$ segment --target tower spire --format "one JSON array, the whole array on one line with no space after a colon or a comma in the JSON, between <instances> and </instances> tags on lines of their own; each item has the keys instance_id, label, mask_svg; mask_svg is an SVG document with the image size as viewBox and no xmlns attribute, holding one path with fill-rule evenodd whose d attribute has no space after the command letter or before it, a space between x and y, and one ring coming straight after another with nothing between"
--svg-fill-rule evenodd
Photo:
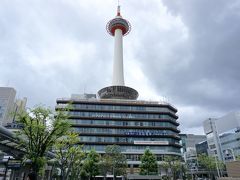
<instances>
[{"instance_id":1,"label":"tower spire","mask_svg":"<svg viewBox=\"0 0 240 180\"><path fill-rule=\"evenodd\" d=\"M120 0L118 0L117 12L117 16L121 16L120 11Z\"/></svg>"},{"instance_id":2,"label":"tower spire","mask_svg":"<svg viewBox=\"0 0 240 180\"><path fill-rule=\"evenodd\" d=\"M117 10L117 16L121 16L120 11L120 5L118 5Z\"/></svg>"}]
</instances>

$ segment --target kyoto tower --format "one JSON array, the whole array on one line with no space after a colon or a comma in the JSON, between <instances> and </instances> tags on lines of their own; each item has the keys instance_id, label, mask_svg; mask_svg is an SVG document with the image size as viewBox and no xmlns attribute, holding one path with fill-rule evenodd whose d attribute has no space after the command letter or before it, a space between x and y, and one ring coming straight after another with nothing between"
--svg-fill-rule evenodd
<instances>
[{"instance_id":1,"label":"kyoto tower","mask_svg":"<svg viewBox=\"0 0 240 180\"><path fill-rule=\"evenodd\" d=\"M113 67L112 86L109 86L102 89L98 91L98 96L102 99L125 99L136 100L138 96L138 92L132 88L125 86L124 80L124 76L123 55L123 36L127 35L130 31L131 30L131 26L129 22L125 19L122 18L120 11L120 6L118 5L116 17L108 22L106 27L107 31L110 35L114 37L114 52Z\"/></svg>"}]
</instances>

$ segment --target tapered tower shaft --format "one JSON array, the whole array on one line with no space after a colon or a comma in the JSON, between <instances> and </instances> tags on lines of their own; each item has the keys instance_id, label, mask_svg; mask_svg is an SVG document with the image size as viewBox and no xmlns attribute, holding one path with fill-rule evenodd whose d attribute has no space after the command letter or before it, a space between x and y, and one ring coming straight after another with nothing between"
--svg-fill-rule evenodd
<instances>
[{"instance_id":1,"label":"tapered tower shaft","mask_svg":"<svg viewBox=\"0 0 240 180\"><path fill-rule=\"evenodd\" d=\"M124 79L123 55L123 36L127 35L130 32L131 28L130 23L125 19L123 19L120 13L120 6L118 6L117 14L115 18L109 21L106 28L108 32L111 36L114 36L114 52L113 67L112 86L105 87L98 91L98 96L102 99L121 99L136 100L138 96L138 92L135 89L125 86Z\"/></svg>"},{"instance_id":2,"label":"tapered tower shaft","mask_svg":"<svg viewBox=\"0 0 240 180\"><path fill-rule=\"evenodd\" d=\"M123 33L121 29L116 29L114 33L114 53L113 70L112 85L115 86L123 86L125 85L124 81L124 77L123 56Z\"/></svg>"},{"instance_id":3,"label":"tapered tower shaft","mask_svg":"<svg viewBox=\"0 0 240 180\"><path fill-rule=\"evenodd\" d=\"M118 6L117 13L116 17L110 21L109 22L107 25L107 29L110 35L114 36L114 51L113 70L112 85L115 86L123 86L125 85L124 80L124 76L123 57L123 36L129 33L130 31L130 24L127 20L123 19L120 13L120 6Z\"/></svg>"}]
</instances>

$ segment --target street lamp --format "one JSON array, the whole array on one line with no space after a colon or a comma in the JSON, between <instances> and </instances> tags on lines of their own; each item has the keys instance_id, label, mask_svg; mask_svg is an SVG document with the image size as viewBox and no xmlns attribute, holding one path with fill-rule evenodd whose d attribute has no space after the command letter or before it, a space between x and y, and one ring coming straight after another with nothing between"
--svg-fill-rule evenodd
<instances>
[{"instance_id":1,"label":"street lamp","mask_svg":"<svg viewBox=\"0 0 240 180\"><path fill-rule=\"evenodd\" d=\"M218 160L216 155L214 155L215 159L216 166L217 170L218 177L220 177L219 169L218 164Z\"/></svg>"}]
</instances>

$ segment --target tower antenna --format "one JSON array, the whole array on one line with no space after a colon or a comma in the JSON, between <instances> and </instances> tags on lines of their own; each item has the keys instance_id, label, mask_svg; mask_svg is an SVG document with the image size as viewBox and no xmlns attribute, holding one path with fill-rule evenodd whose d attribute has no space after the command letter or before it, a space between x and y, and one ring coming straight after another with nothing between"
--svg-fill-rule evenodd
<instances>
[{"instance_id":1,"label":"tower antenna","mask_svg":"<svg viewBox=\"0 0 240 180\"><path fill-rule=\"evenodd\" d=\"M120 13L120 0L118 0L117 12L117 16L121 16Z\"/></svg>"}]
</instances>

